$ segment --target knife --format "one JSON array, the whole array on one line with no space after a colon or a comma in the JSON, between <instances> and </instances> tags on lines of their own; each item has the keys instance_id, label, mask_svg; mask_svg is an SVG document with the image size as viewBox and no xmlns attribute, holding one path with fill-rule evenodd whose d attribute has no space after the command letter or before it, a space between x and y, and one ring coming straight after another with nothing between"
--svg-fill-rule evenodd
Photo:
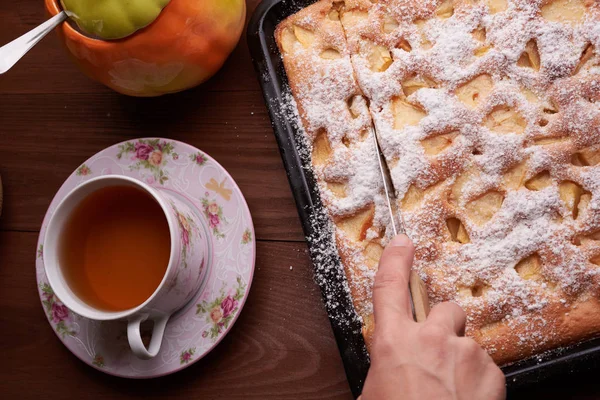
<instances>
[{"instance_id":1,"label":"knife","mask_svg":"<svg viewBox=\"0 0 600 400\"><path fill-rule=\"evenodd\" d=\"M387 205L394 235L401 233L406 233L404 227L400 210L398 209L390 174L387 164L382 154L374 129L370 129L374 144L386 198ZM418 322L425 321L430 310L429 301L426 286L416 271L411 270L409 281L410 304L414 320Z\"/></svg>"}]
</instances>

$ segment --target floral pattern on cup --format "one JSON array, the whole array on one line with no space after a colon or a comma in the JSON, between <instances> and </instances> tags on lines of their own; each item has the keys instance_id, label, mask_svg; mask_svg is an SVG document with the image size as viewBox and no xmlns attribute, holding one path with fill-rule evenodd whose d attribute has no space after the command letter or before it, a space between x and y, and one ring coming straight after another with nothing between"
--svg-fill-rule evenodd
<instances>
[{"instance_id":1,"label":"floral pattern on cup","mask_svg":"<svg viewBox=\"0 0 600 400\"><path fill-rule=\"evenodd\" d=\"M200 152L196 152L198 153L192 154L190 156L190 160L196 163L197 165L202 166L206 163L207 159L205 155Z\"/></svg>"},{"instance_id":2,"label":"floral pattern on cup","mask_svg":"<svg viewBox=\"0 0 600 400\"><path fill-rule=\"evenodd\" d=\"M214 340L220 335L225 328L226 330L239 309L239 301L243 298L246 288L246 284L242 282L241 277L237 277L237 286L234 291L227 294L221 289L221 295L212 301L204 301L197 305L196 315L203 314L206 318L206 322L212 326L202 333L202 337Z\"/></svg>"},{"instance_id":3,"label":"floral pattern on cup","mask_svg":"<svg viewBox=\"0 0 600 400\"><path fill-rule=\"evenodd\" d=\"M244 245L249 243L252 242L252 233L250 229L248 227L243 233L242 235L241 244L245 244Z\"/></svg>"},{"instance_id":4,"label":"floral pattern on cup","mask_svg":"<svg viewBox=\"0 0 600 400\"><path fill-rule=\"evenodd\" d=\"M92 172L90 168L85 164L82 164L76 171L76 175L79 176L87 176L92 174Z\"/></svg>"},{"instance_id":5,"label":"floral pattern on cup","mask_svg":"<svg viewBox=\"0 0 600 400\"><path fill-rule=\"evenodd\" d=\"M179 210L171 203L171 206L177 217L181 233L181 257L184 264L184 268L187 268L187 255L191 245L192 237L198 234L199 230L193 218L189 215L185 214Z\"/></svg>"},{"instance_id":6,"label":"floral pattern on cup","mask_svg":"<svg viewBox=\"0 0 600 400\"><path fill-rule=\"evenodd\" d=\"M152 178L146 179L146 183L151 184L157 182L162 185L169 179L167 171L162 168L167 164L167 155L173 158L178 155L174 150L174 145L168 141L157 139L140 139L136 142L127 142L118 146L119 150L116 157L120 160L123 156L131 154L131 159L135 163L129 166L130 170L137 170L144 169L149 170L152 174Z\"/></svg>"},{"instance_id":7,"label":"floral pattern on cup","mask_svg":"<svg viewBox=\"0 0 600 400\"><path fill-rule=\"evenodd\" d=\"M193 359L193 356L197 348L193 347L182 352L180 356L180 365L187 364Z\"/></svg>"},{"instance_id":8,"label":"floral pattern on cup","mask_svg":"<svg viewBox=\"0 0 600 400\"><path fill-rule=\"evenodd\" d=\"M42 303L47 313L49 320L53 323L58 334L63 338L67 335L73 336L76 335L76 331L70 326L71 319L70 314L70 310L63 304L59 300L55 295L50 285L46 283L41 283L40 288L42 291Z\"/></svg>"},{"instance_id":9,"label":"floral pattern on cup","mask_svg":"<svg viewBox=\"0 0 600 400\"><path fill-rule=\"evenodd\" d=\"M215 237L221 239L226 237L221 231L221 224L224 223L223 210L221 206L214 200L210 200L206 197L201 199L203 212L209 224L210 229ZM205 194L208 196L208 193Z\"/></svg>"},{"instance_id":10,"label":"floral pattern on cup","mask_svg":"<svg viewBox=\"0 0 600 400\"><path fill-rule=\"evenodd\" d=\"M40 244L37 251L37 258L39 258L43 260L43 244Z\"/></svg>"},{"instance_id":11,"label":"floral pattern on cup","mask_svg":"<svg viewBox=\"0 0 600 400\"><path fill-rule=\"evenodd\" d=\"M105 363L104 359L102 355L96 354L93 359L92 362L92 364L100 368L101 368L105 367Z\"/></svg>"}]
</instances>

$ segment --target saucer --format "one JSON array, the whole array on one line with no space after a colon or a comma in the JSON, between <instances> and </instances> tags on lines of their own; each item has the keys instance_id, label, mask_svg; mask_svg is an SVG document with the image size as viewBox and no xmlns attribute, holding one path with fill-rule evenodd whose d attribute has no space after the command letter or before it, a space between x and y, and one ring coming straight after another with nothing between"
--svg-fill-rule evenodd
<instances>
[{"instance_id":1,"label":"saucer","mask_svg":"<svg viewBox=\"0 0 600 400\"><path fill-rule=\"evenodd\" d=\"M248 295L254 272L255 258L255 242L253 224L247 204L239 188L227 171L207 154L185 143L161 138L145 138L127 141L110 147L98 153L86 161L66 180L53 199L42 224L36 255L36 274L39 293L48 321L62 343L75 355L87 364L108 374L130 378L152 378L174 373L201 359L217 345L229 331L239 315ZM207 271L200 289L194 299L169 319L160 351L152 360L141 360L134 356L129 347L126 334L126 321L99 322L84 318L70 311L54 294L45 275L42 244L48 222L58 204L72 189L91 178L108 174L133 177L154 187L169 190L193 207L204 220L209 239L209 255L206 259Z\"/></svg>"}]
</instances>

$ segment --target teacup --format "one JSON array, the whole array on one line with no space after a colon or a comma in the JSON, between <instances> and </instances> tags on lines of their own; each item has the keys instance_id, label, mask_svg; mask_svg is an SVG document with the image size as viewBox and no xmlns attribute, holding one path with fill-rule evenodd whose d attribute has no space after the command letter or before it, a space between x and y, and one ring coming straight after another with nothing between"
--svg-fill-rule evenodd
<instances>
[{"instance_id":1,"label":"teacup","mask_svg":"<svg viewBox=\"0 0 600 400\"><path fill-rule=\"evenodd\" d=\"M48 225L44 239L43 254L46 274L50 285L59 299L73 312L88 319L102 321L123 320L127 321L127 336L131 349L136 356L142 359L150 359L158 354L167 324L170 317L192 299L200 287L205 270L204 266L205 254L208 248L207 238L200 229L203 223L195 211L171 192L165 189L151 187L144 183L126 176L107 175L88 180L70 192L60 203L53 214ZM146 193L159 205L168 226L170 241L170 252L164 276L152 294L140 304L129 309L113 311L100 308L91 304L76 293L71 282L65 275L65 259L61 249L61 238L64 234L67 223L77 208L88 196L107 188L124 186L136 188ZM148 348L143 344L139 326L146 320L154 321L151 339ZM131 251L142 251L145 249L131 249Z\"/></svg>"}]
</instances>

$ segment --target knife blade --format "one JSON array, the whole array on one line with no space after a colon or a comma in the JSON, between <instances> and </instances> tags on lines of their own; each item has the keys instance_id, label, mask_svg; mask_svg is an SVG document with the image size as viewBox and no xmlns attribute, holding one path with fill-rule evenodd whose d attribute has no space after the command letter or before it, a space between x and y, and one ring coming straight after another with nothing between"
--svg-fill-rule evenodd
<instances>
[{"instance_id":1,"label":"knife blade","mask_svg":"<svg viewBox=\"0 0 600 400\"><path fill-rule=\"evenodd\" d=\"M371 129L371 136L372 136L377 157L388 209L390 216L392 229L395 236L399 233L406 234L401 213L398 207L389 169L383 155L374 129ZM429 301L426 286L416 271L411 270L409 281L410 304L414 320L418 322L422 322L426 319L430 309Z\"/></svg>"}]
</instances>

